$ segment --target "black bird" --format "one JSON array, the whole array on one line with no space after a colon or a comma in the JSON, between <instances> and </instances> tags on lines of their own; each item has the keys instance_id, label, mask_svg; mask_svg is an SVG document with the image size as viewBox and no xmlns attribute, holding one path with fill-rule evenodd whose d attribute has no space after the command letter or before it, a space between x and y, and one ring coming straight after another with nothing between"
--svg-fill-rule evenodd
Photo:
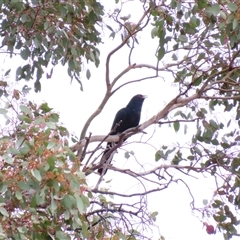
<instances>
[{"instance_id":1,"label":"black bird","mask_svg":"<svg viewBox=\"0 0 240 240\"><path fill-rule=\"evenodd\" d=\"M146 96L139 94L133 97L125 108L120 109L117 113L113 122L110 135L113 135L121 133L130 128L138 126L139 124L141 113L142 106L143 102L146 97ZM100 162L102 163L106 163L110 156L106 155L114 144L112 142L108 142L107 145L106 149L104 152ZM103 168L99 168L97 172L101 175L103 171ZM106 174L107 170L103 173ZM125 138L124 141L126 140Z\"/></svg>"}]
</instances>

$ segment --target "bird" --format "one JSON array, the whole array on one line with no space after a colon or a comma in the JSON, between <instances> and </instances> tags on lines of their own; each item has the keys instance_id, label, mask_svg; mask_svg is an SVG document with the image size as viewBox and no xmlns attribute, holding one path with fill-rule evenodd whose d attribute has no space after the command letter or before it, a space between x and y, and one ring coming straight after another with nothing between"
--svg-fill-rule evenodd
<instances>
[{"instance_id":1,"label":"bird","mask_svg":"<svg viewBox=\"0 0 240 240\"><path fill-rule=\"evenodd\" d=\"M126 107L121 109L117 112L115 117L111 128L110 135L113 135L121 133L130 128L138 126L140 121L142 106L144 101L147 96L142 94L138 94L134 96L133 96L131 100L129 102ZM110 153L108 157L108 153L114 144L117 144L117 142L113 143L114 142L108 142L106 148L100 161L101 165L102 164L106 163L111 155ZM103 174L103 172L104 168L102 167L98 169L98 173L101 175L105 175L107 171L107 168ZM126 140L125 138L124 141Z\"/></svg>"}]
</instances>

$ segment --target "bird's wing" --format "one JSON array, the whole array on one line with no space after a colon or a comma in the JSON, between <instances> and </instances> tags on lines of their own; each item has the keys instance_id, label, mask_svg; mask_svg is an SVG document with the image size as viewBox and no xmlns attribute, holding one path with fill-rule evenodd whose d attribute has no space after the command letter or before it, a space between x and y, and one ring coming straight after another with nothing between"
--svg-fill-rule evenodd
<instances>
[{"instance_id":1,"label":"bird's wing","mask_svg":"<svg viewBox=\"0 0 240 240\"><path fill-rule=\"evenodd\" d=\"M116 115L111 128L112 131L115 127L115 131L111 134L115 134L120 132L122 132L118 130L121 129L121 125L120 121L124 122L126 120L128 113L127 109L125 108L123 108L119 110ZM116 124L120 123L120 126L117 127L116 125L118 125Z\"/></svg>"},{"instance_id":2,"label":"bird's wing","mask_svg":"<svg viewBox=\"0 0 240 240\"><path fill-rule=\"evenodd\" d=\"M122 132L122 129L120 121L122 121L123 124L127 118L128 114L128 112L126 108L123 108L119 110L116 115L112 125L111 130L115 129L116 130L109 135L114 135ZM100 161L101 164L108 162L110 165L112 158L112 156L109 156L108 153L111 148L113 143L108 141L107 146ZM102 175L102 173L105 174L106 174L107 170L105 166L105 170L104 173L103 173L104 168L99 168L98 171L99 174ZM118 127L117 124L120 123L120 124ZM111 157L111 159L108 158ZM112 155L114 154L113 152Z\"/></svg>"}]
</instances>

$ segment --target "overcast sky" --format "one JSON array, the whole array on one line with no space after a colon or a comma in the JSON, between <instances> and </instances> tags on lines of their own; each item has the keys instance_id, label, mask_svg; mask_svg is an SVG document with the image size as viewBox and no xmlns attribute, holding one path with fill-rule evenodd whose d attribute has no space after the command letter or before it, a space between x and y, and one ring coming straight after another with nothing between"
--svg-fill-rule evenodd
<instances>
[{"instance_id":1,"label":"overcast sky","mask_svg":"<svg viewBox=\"0 0 240 240\"><path fill-rule=\"evenodd\" d=\"M113 40L108 37L110 33L107 30L103 39L104 44L100 47L101 57L101 63L99 68L95 68L93 64L85 64L85 70L89 68L92 76L90 80L86 80L85 73L82 74L82 81L84 90L82 93L78 84L75 80L71 84L65 67L59 66L55 67L52 79L41 79L42 92L37 94L32 92L30 99L34 99L35 102L40 103L44 101L48 102L49 106L60 113L61 120L67 128L78 136L86 120L99 104L105 92L105 62L106 56L119 42L119 38ZM186 187L180 183L173 183L169 188L163 191L148 196L149 210L159 212L156 223L166 240L216 240L223 239L222 234L217 231L217 235L208 235L197 212L192 213L189 205L192 200ZM88 131L95 135L103 135L108 133L115 115L118 110L126 105L133 95L140 93L148 96L143 105L141 122L145 121L155 114L169 101L177 94L177 88L172 85L173 80L171 76L165 74L160 77L155 79L139 83L128 85L113 95L101 114L92 123ZM154 132L154 135L149 142L154 145L157 149L164 145L173 145L178 141L183 145L191 142L191 129L195 128L195 123L189 124L190 134L184 135L182 129L177 135L173 129L166 126L152 126L146 129L147 134L143 136L143 140L148 139ZM200 208L203 207L203 199L211 200L214 189L214 179L198 176L200 178L189 177L183 176L188 183L196 200L195 205ZM156 61L154 55L157 44L157 40L152 40L150 34L151 28L149 28L149 33L140 34L139 39L141 49L133 53L133 63L145 63L154 65ZM149 145L137 143L135 144L129 144L123 148L129 150L134 150L136 157L140 163L144 165L146 169L156 165L154 159L155 149ZM104 179L112 179L111 183L107 184L112 190L116 189L125 193L131 191L132 187L139 188L132 179L109 170ZM128 49L124 47L113 59L110 70L112 77L117 76L127 65ZM113 162L117 166L126 168L130 167L134 167L138 170L139 165L137 165L132 157L127 160L123 157L125 151L118 151ZM149 70L141 69L137 69L120 80L122 82L134 79L141 78L144 74L148 74ZM139 134L132 137L128 142L139 141L142 136ZM131 13L133 8L138 12L135 5L130 4L129 10L125 10L126 14ZM88 183L93 187L98 178L97 174ZM158 239L157 231L154 230L153 235L153 239ZM5 66L12 66L12 60L5 62ZM215 225L215 221L209 218L209 224ZM89 147L93 149L94 144ZM117 198L116 201L123 201Z\"/></svg>"}]
</instances>

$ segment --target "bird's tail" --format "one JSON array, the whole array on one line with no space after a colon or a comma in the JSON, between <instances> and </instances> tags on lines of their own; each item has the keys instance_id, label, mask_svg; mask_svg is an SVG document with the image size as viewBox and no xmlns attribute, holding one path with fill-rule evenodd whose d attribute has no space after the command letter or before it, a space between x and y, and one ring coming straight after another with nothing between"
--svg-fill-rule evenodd
<instances>
[{"instance_id":1,"label":"bird's tail","mask_svg":"<svg viewBox=\"0 0 240 240\"><path fill-rule=\"evenodd\" d=\"M99 168L98 171L99 174L102 175L103 169L104 168ZM103 173L106 174L106 173L107 172Z\"/></svg>"},{"instance_id":2,"label":"bird's tail","mask_svg":"<svg viewBox=\"0 0 240 240\"><path fill-rule=\"evenodd\" d=\"M112 143L108 143L106 149L103 154L102 158L101 158L100 162L102 165L108 162L108 163L112 162L110 161L112 160L108 161L111 154L109 154L109 152L112 146ZM101 176L102 174L105 175L107 171L107 168L104 167L102 167L98 169L98 172ZM104 174L103 172L104 168L105 168Z\"/></svg>"}]
</instances>

